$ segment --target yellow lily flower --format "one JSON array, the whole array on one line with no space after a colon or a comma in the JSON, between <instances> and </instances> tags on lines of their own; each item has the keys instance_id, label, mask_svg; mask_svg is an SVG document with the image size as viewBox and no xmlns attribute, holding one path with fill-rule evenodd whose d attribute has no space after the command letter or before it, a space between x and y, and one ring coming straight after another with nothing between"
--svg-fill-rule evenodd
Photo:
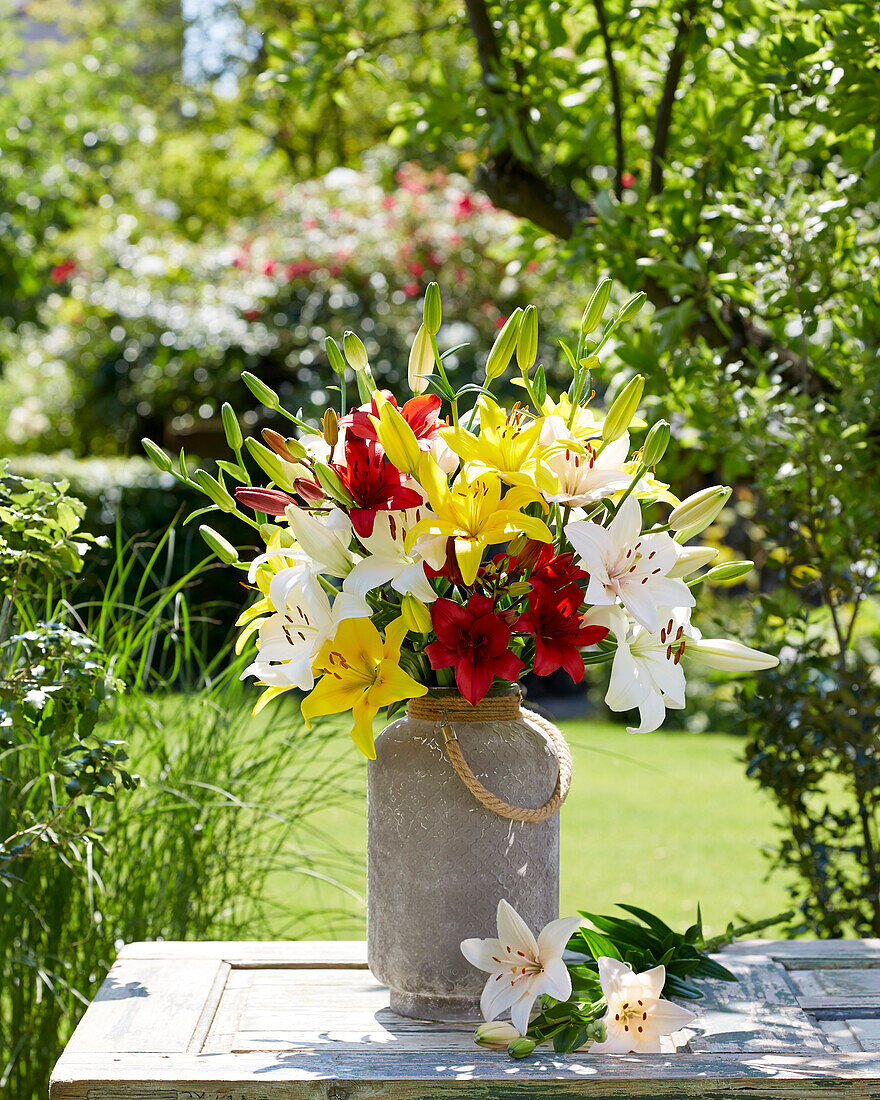
<instances>
[{"instance_id":1,"label":"yellow lily flower","mask_svg":"<svg viewBox=\"0 0 880 1100\"><path fill-rule=\"evenodd\" d=\"M452 487L430 455L424 453L419 470L419 481L428 496L433 515L420 520L407 533L405 547L407 554L421 537L438 536L453 538L456 557L465 584L472 584L478 572L484 551L491 545L503 542L520 533L541 542L552 542L552 533L541 519L522 514L521 509L537 500L546 512L547 507L536 490L523 487L515 487L507 491L502 500L502 482L500 474L493 470L475 474L469 469L463 470Z\"/></svg>"},{"instance_id":2,"label":"yellow lily flower","mask_svg":"<svg viewBox=\"0 0 880 1100\"><path fill-rule=\"evenodd\" d=\"M376 755L371 723L381 706L424 695L428 690L402 670L399 664L401 646L408 629L400 617L385 627L385 641L368 618L342 620L333 639L327 641L319 652L312 667L315 674L323 673L313 689L303 701L301 709L307 728L311 728L311 718L352 711L354 724L350 732L355 744L365 756L374 760Z\"/></svg>"},{"instance_id":3,"label":"yellow lily flower","mask_svg":"<svg viewBox=\"0 0 880 1100\"><path fill-rule=\"evenodd\" d=\"M604 417L596 415L590 408L579 405L575 411L574 418L569 429L573 438L579 441L591 439L601 439ZM567 426L572 414L572 404L568 395L563 393L555 403L549 396L544 400L543 411L546 416L560 416ZM634 415L630 422L630 428L643 428L647 426L645 420Z\"/></svg>"},{"instance_id":4,"label":"yellow lily flower","mask_svg":"<svg viewBox=\"0 0 880 1100\"><path fill-rule=\"evenodd\" d=\"M641 500L666 502L674 507L679 503L679 498L671 492L669 484L661 481L648 472L643 475L631 495ZM622 465L623 472L634 477L639 467L639 461L635 459ZM622 491L611 496L611 500L616 503L622 495Z\"/></svg>"},{"instance_id":5,"label":"yellow lily flower","mask_svg":"<svg viewBox=\"0 0 880 1100\"><path fill-rule=\"evenodd\" d=\"M479 436L460 426L440 428L440 435L447 444L462 460L471 464L474 472L496 471L507 484L539 489L549 494L558 492L558 479L546 463L546 450L540 443L541 421L527 418L522 411L507 412L491 399L481 395L479 400L480 420Z\"/></svg>"}]
</instances>

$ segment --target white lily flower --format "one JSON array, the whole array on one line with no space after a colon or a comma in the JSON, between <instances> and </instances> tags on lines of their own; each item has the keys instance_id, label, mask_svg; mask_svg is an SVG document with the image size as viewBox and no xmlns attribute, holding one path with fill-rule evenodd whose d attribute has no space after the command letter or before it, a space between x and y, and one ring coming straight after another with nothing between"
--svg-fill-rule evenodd
<instances>
[{"instance_id":1,"label":"white lily flower","mask_svg":"<svg viewBox=\"0 0 880 1100\"><path fill-rule=\"evenodd\" d=\"M351 570L343 585L343 590L364 598L370 591L388 583L401 595L412 594L424 603L431 603L438 597L425 574L425 561L433 568L439 568L445 559L445 541L429 547L426 554L414 551L408 554L404 550L405 536L409 529L422 518L433 514L422 507L400 512L377 512L372 535L358 538L366 552L366 556Z\"/></svg>"},{"instance_id":2,"label":"white lily flower","mask_svg":"<svg viewBox=\"0 0 880 1100\"><path fill-rule=\"evenodd\" d=\"M571 994L571 978L562 956L569 938L581 922L581 917L564 918L549 923L536 938L519 915L507 901L500 900L497 911L497 938L483 939L473 938L462 941L461 950L467 960L475 966L490 973L481 997L480 1008L486 1020L491 1021L509 1008L513 1025L522 1036L528 1031L530 1013L538 997L544 994L565 1001Z\"/></svg>"},{"instance_id":3,"label":"white lily flower","mask_svg":"<svg viewBox=\"0 0 880 1100\"><path fill-rule=\"evenodd\" d=\"M605 1041L593 1044L589 1049L590 1054L623 1054L631 1052L651 1054L661 1053L661 1037L671 1034L691 1024L696 1019L693 1013L661 997L666 976L665 967L661 965L636 975L624 962L602 956L598 960L600 982L607 1005L607 1010L602 1021L605 1025L607 1036Z\"/></svg>"},{"instance_id":4,"label":"white lily flower","mask_svg":"<svg viewBox=\"0 0 880 1100\"><path fill-rule=\"evenodd\" d=\"M541 434L541 443L551 448L545 459L546 463L559 480L559 493L545 496L548 501L580 507L610 496L628 487L633 477L622 468L626 461L629 448L629 437L626 433L600 451L597 443L583 443L583 451L565 446L565 441L571 438L571 432L560 416L550 416L545 419Z\"/></svg>"},{"instance_id":5,"label":"white lily flower","mask_svg":"<svg viewBox=\"0 0 880 1100\"><path fill-rule=\"evenodd\" d=\"M324 642L335 635L338 625L343 619L369 616L371 612L365 601L343 592L335 598L332 605L318 578L301 558L295 565L279 571L270 582L269 599L276 611L262 622L259 628L259 651L257 657L242 673L241 680L253 675L269 687L296 687L308 692L315 685L311 664Z\"/></svg>"},{"instance_id":6,"label":"white lily flower","mask_svg":"<svg viewBox=\"0 0 880 1100\"><path fill-rule=\"evenodd\" d=\"M313 515L306 509L290 504L285 513L293 534L302 550L317 566L314 571L337 577L346 577L350 571L354 560L350 551L352 528L349 518L341 509L333 508L324 519Z\"/></svg>"},{"instance_id":7,"label":"white lily flower","mask_svg":"<svg viewBox=\"0 0 880 1100\"><path fill-rule=\"evenodd\" d=\"M629 497L621 505L616 515L607 528L595 522L579 520L566 524L565 532L590 578L585 594L585 601L594 605L614 605L619 599L636 620L648 631L655 632L659 628L658 608L662 606L691 607L695 605L694 597L685 582L667 576L678 559L679 547L667 533L641 534L642 510L634 498Z\"/></svg>"}]
</instances>

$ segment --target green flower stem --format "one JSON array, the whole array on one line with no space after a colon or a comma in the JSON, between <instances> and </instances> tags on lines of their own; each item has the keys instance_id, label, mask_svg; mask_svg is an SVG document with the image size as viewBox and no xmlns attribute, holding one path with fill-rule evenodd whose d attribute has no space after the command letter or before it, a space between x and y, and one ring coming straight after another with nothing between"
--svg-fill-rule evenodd
<instances>
[{"instance_id":1,"label":"green flower stem","mask_svg":"<svg viewBox=\"0 0 880 1100\"><path fill-rule=\"evenodd\" d=\"M640 463L636 473L615 507L615 513L620 507L633 491L648 469L644 464Z\"/></svg>"},{"instance_id":2,"label":"green flower stem","mask_svg":"<svg viewBox=\"0 0 880 1100\"><path fill-rule=\"evenodd\" d=\"M432 351L438 371L441 377L450 391L453 391L440 355L435 333L430 335L430 339ZM456 394L451 403L453 426L458 426L458 397Z\"/></svg>"}]
</instances>

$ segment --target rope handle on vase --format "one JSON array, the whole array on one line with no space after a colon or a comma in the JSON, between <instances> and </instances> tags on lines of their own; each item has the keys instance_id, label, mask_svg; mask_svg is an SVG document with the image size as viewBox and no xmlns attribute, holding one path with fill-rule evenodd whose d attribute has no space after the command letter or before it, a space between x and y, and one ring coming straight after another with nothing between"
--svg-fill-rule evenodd
<instances>
[{"instance_id":1,"label":"rope handle on vase","mask_svg":"<svg viewBox=\"0 0 880 1100\"><path fill-rule=\"evenodd\" d=\"M558 775L554 791L542 807L532 809L513 806L491 793L476 776L463 756L458 739L443 709L440 714L445 750L457 774L478 801L487 809L505 818L517 821L537 823L547 820L558 810L568 795L573 769L573 763L569 747L561 731L554 725L533 711L522 709L522 716L543 731L555 746L558 759Z\"/></svg>"}]
</instances>

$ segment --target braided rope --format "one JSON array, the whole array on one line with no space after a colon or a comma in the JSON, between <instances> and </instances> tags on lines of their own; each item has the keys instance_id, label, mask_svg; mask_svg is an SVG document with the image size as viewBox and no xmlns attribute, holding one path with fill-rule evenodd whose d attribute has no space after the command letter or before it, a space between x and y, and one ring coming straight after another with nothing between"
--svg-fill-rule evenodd
<instances>
[{"instance_id":1,"label":"braided rope","mask_svg":"<svg viewBox=\"0 0 880 1100\"><path fill-rule=\"evenodd\" d=\"M569 747L561 731L552 723L533 711L521 709L519 696L503 696L483 699L477 707L471 707L463 701L452 700L446 705L441 700L424 697L409 702L408 711L412 717L439 721L446 752L457 774L481 805L502 817L517 821L537 823L547 820L558 810L568 795L573 769L573 763ZM450 719L478 721L521 716L545 733L556 749L558 760L558 775L554 791L544 805L533 809L514 806L491 793L476 776L463 755Z\"/></svg>"}]
</instances>

